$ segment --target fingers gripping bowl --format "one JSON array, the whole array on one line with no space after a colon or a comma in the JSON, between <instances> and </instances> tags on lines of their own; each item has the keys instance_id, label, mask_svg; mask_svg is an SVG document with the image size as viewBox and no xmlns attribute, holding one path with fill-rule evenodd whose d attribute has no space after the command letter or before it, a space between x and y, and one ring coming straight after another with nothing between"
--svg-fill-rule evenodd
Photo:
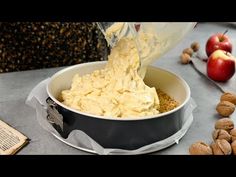
<instances>
[{"instance_id":1,"label":"fingers gripping bowl","mask_svg":"<svg viewBox=\"0 0 236 177\"><path fill-rule=\"evenodd\" d=\"M148 116L136 118L125 118L121 119L110 117L98 116L78 111L65 105L58 100L61 91L67 89L71 86L72 79L75 74L84 75L92 72L95 70L104 68L107 62L94 62L90 63L81 64L66 68L58 72L52 76L47 86L47 92L49 96L48 102L53 103L53 107L54 113L47 112L52 115L58 114L61 121L61 123L53 123L54 128L60 133L63 138L67 138L71 131L76 130L81 130L102 146L105 148L115 148L133 150L141 147L167 138L181 129L183 123L184 113L185 110L188 105L190 98L190 89L186 82L180 77L166 70L150 66L148 68L144 81L148 86L158 88L166 93L179 102L179 106L172 110L167 112L158 114L154 116Z\"/></svg>"}]
</instances>

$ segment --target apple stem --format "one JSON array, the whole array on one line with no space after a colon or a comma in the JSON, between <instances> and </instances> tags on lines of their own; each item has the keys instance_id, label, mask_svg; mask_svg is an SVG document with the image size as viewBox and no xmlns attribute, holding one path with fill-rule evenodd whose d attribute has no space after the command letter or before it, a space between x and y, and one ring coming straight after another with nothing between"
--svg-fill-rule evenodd
<instances>
[{"instance_id":1,"label":"apple stem","mask_svg":"<svg viewBox=\"0 0 236 177\"><path fill-rule=\"evenodd\" d=\"M229 29L225 30L220 39L220 41L224 41L223 40L224 35L229 31L227 30Z\"/></svg>"},{"instance_id":2,"label":"apple stem","mask_svg":"<svg viewBox=\"0 0 236 177\"><path fill-rule=\"evenodd\" d=\"M226 29L222 36L223 39L224 35L228 32L228 28L227 31Z\"/></svg>"}]
</instances>

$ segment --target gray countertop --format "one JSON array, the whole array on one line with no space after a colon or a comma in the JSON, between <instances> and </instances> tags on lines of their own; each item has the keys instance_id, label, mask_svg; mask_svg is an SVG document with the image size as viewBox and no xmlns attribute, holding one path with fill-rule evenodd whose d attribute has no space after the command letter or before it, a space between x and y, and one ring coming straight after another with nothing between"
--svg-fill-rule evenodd
<instances>
[{"instance_id":1,"label":"gray countertop","mask_svg":"<svg viewBox=\"0 0 236 177\"><path fill-rule=\"evenodd\" d=\"M181 76L190 85L192 97L198 105L193 114L194 120L189 130L179 143L160 151L153 153L154 154L188 154L188 147L194 142L201 139L207 143L212 143L211 133L214 128L214 124L218 117L215 110L216 104L218 103L221 93L218 89L195 71L191 65L181 65L179 61L179 56L184 48L188 47L193 41L198 41L201 46L201 50L205 50L205 43L209 36L217 32L223 32L227 29L229 29L228 35L229 35L233 42L233 46L236 46L236 26L230 25L226 23L200 23L192 32L188 34L184 40L159 60L154 63L153 65L169 70ZM62 68L54 68L50 69L46 69L18 72L0 74L0 118L23 133L31 139L30 143L17 154L90 154L71 147L63 143L47 132L42 128L40 126L36 120L35 110L25 104L25 100L32 89L41 81L49 77ZM236 54L236 49L234 49L232 54ZM232 117L235 121L235 112Z\"/></svg>"}]
</instances>

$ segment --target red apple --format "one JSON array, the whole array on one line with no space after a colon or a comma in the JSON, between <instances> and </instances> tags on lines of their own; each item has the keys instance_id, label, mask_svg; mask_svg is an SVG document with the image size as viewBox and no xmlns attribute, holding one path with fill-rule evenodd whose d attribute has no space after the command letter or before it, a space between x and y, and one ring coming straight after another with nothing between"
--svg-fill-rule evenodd
<instances>
[{"instance_id":1,"label":"red apple","mask_svg":"<svg viewBox=\"0 0 236 177\"><path fill-rule=\"evenodd\" d=\"M208 57L215 51L219 49L224 50L231 53L232 51L232 43L227 35L221 33L217 33L219 34L212 35L208 40L206 44L206 48L205 46L206 52Z\"/></svg>"},{"instance_id":2,"label":"red apple","mask_svg":"<svg viewBox=\"0 0 236 177\"><path fill-rule=\"evenodd\" d=\"M207 73L208 77L215 81L217 81L224 82L228 80L234 75L235 71L235 59L229 52L221 50L217 50L213 52L208 59L207 64Z\"/></svg>"}]
</instances>

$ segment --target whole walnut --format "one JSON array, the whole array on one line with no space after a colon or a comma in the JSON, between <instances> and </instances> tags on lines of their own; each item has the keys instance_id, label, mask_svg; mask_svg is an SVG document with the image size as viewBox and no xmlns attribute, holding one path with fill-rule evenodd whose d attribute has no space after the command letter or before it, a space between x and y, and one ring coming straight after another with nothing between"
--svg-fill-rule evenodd
<instances>
[{"instance_id":1,"label":"whole walnut","mask_svg":"<svg viewBox=\"0 0 236 177\"><path fill-rule=\"evenodd\" d=\"M226 130L220 129L216 129L218 130L214 130L212 134L212 136L215 142L217 139L224 139L229 142L231 142L231 136Z\"/></svg>"},{"instance_id":2,"label":"whole walnut","mask_svg":"<svg viewBox=\"0 0 236 177\"><path fill-rule=\"evenodd\" d=\"M236 140L236 129L232 129L230 132L230 134L232 138L232 142Z\"/></svg>"},{"instance_id":3,"label":"whole walnut","mask_svg":"<svg viewBox=\"0 0 236 177\"><path fill-rule=\"evenodd\" d=\"M232 152L231 146L229 142L224 139L217 139L216 141L211 144L211 147L214 155L230 155Z\"/></svg>"},{"instance_id":4,"label":"whole walnut","mask_svg":"<svg viewBox=\"0 0 236 177\"><path fill-rule=\"evenodd\" d=\"M228 131L226 132L230 132L233 128L234 130L234 123L232 119L228 118L221 118L223 119L218 119L220 120L216 121L215 125L215 129L222 129Z\"/></svg>"},{"instance_id":5,"label":"whole walnut","mask_svg":"<svg viewBox=\"0 0 236 177\"><path fill-rule=\"evenodd\" d=\"M182 53L180 57L181 58L181 62L182 64L186 64L190 63L191 59L191 56L190 55L186 53Z\"/></svg>"},{"instance_id":6,"label":"whole walnut","mask_svg":"<svg viewBox=\"0 0 236 177\"><path fill-rule=\"evenodd\" d=\"M195 53L196 52L199 50L200 46L198 42L193 42L191 45L191 47Z\"/></svg>"},{"instance_id":7,"label":"whole walnut","mask_svg":"<svg viewBox=\"0 0 236 177\"><path fill-rule=\"evenodd\" d=\"M228 101L234 104L235 106L236 104L236 95L232 93L227 92L223 94L220 99L222 101Z\"/></svg>"},{"instance_id":8,"label":"whole walnut","mask_svg":"<svg viewBox=\"0 0 236 177\"><path fill-rule=\"evenodd\" d=\"M211 147L205 143L201 141L197 141L199 142L196 142L190 146L189 151L190 155L211 155L213 154L212 151Z\"/></svg>"},{"instance_id":9,"label":"whole walnut","mask_svg":"<svg viewBox=\"0 0 236 177\"><path fill-rule=\"evenodd\" d=\"M193 52L194 52L192 48L187 48L185 49L184 49L182 53L187 53L191 58L193 54Z\"/></svg>"},{"instance_id":10,"label":"whole walnut","mask_svg":"<svg viewBox=\"0 0 236 177\"><path fill-rule=\"evenodd\" d=\"M235 156L236 154L236 141L233 141L231 144L232 151Z\"/></svg>"},{"instance_id":11,"label":"whole walnut","mask_svg":"<svg viewBox=\"0 0 236 177\"><path fill-rule=\"evenodd\" d=\"M219 103L218 104L216 108L217 112L222 116L226 117L231 115L235 110L235 105L232 103L228 101L222 101Z\"/></svg>"}]
</instances>

